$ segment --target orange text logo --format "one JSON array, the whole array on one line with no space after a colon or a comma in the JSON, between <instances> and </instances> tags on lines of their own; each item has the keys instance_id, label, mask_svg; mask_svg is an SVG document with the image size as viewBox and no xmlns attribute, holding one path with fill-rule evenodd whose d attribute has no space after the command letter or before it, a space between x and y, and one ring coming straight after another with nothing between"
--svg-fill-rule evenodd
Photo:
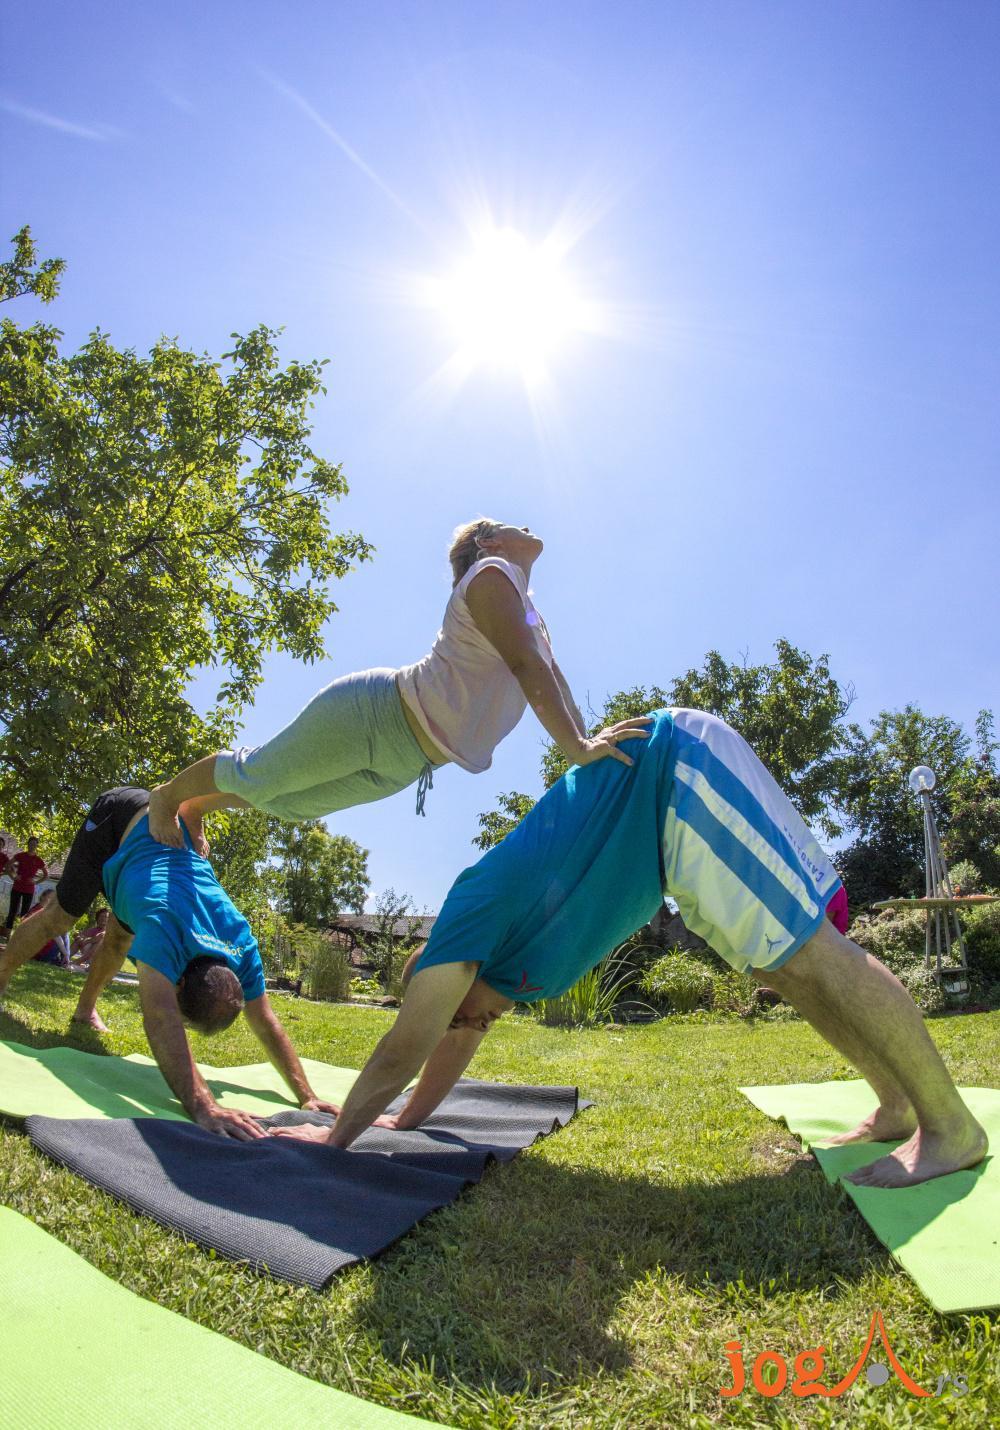
<instances>
[{"instance_id":1,"label":"orange text logo","mask_svg":"<svg viewBox=\"0 0 1000 1430\"><path fill-rule=\"evenodd\" d=\"M750 1373L750 1383L757 1394L773 1399L788 1389L792 1395L801 1398L816 1396L831 1398L839 1397L856 1382L871 1352L877 1335L881 1341L888 1364L874 1359L865 1370L866 1379L871 1386L885 1385L893 1373L909 1394L920 1398L931 1397L932 1393L919 1385L909 1376L891 1347L881 1311L877 1309L872 1316L867 1339L858 1359L848 1373L831 1386L823 1382L826 1371L825 1346L819 1345L796 1354L790 1371L787 1360L777 1351L766 1350L755 1356ZM735 1398L743 1393L747 1385L747 1374L741 1342L734 1340L726 1343L724 1349L731 1368L734 1383L719 1390L723 1398ZM951 1379L943 1376L941 1382Z\"/></svg>"}]
</instances>

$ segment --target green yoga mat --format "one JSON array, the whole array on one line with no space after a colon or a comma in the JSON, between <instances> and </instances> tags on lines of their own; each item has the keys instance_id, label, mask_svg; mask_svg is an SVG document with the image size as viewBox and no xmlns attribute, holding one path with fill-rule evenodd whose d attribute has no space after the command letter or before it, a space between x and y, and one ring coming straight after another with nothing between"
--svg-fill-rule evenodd
<instances>
[{"instance_id":1,"label":"green yoga mat","mask_svg":"<svg viewBox=\"0 0 1000 1430\"><path fill-rule=\"evenodd\" d=\"M186 1430L205 1425L217 1430L310 1430L410 1430L433 1423L375 1405L310 1380L116 1284L67 1247L9 1208L0 1207L0 1283L3 1289L3 1370L0 1376L0 1424L25 1430L77 1430L80 1425L114 1425L116 1430Z\"/></svg>"},{"instance_id":2,"label":"green yoga mat","mask_svg":"<svg viewBox=\"0 0 1000 1430\"><path fill-rule=\"evenodd\" d=\"M1000 1092L986 1088L961 1088L963 1100L987 1132L993 1151L976 1167L908 1188L891 1190L842 1184L870 1227L938 1311L948 1313L981 1310L1000 1306L1000 1158ZM875 1105L875 1096L864 1080L744 1088L740 1089L765 1115L782 1120L814 1155L831 1183L883 1155L896 1144L873 1143L824 1148L816 1144L856 1125Z\"/></svg>"},{"instance_id":3,"label":"green yoga mat","mask_svg":"<svg viewBox=\"0 0 1000 1430\"><path fill-rule=\"evenodd\" d=\"M152 1059L135 1053L124 1058L92 1054L68 1047L37 1048L0 1041L0 1113L20 1118L35 1114L58 1118L125 1118L152 1117L186 1121L186 1116ZM263 1117L297 1105L280 1075L268 1062L231 1068L198 1065L220 1107L238 1108ZM303 1058L302 1065L317 1097L342 1104L358 1072Z\"/></svg>"}]
</instances>

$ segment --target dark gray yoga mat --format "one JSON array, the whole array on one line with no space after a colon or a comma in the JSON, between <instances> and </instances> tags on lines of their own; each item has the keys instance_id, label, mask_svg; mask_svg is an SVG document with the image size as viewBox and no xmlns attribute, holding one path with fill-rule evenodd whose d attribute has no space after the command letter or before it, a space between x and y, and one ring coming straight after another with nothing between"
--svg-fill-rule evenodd
<instances>
[{"instance_id":1,"label":"dark gray yoga mat","mask_svg":"<svg viewBox=\"0 0 1000 1430\"><path fill-rule=\"evenodd\" d=\"M320 1289L337 1270L384 1250L429 1212L451 1203L466 1185L479 1181L490 1161L506 1162L537 1139L565 1125L582 1105L575 1088L504 1086L463 1079L421 1129L405 1132L371 1128L348 1151L276 1138L247 1143L221 1138L191 1124L157 1119L76 1120L29 1116L25 1126L34 1145L96 1186L196 1242L274 1276ZM267 1125L333 1121L324 1115L285 1111L261 1122Z\"/></svg>"}]
</instances>

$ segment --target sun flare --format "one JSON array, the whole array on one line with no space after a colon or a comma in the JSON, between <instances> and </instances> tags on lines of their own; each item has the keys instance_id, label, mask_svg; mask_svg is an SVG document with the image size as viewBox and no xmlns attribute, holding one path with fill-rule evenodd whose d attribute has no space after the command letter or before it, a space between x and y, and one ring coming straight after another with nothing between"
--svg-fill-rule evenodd
<instances>
[{"instance_id":1,"label":"sun flare","mask_svg":"<svg viewBox=\"0 0 1000 1430\"><path fill-rule=\"evenodd\" d=\"M576 291L562 264L562 255L551 242L534 245L512 228L492 228L479 234L471 253L448 275L431 281L429 299L441 314L458 346L458 359L469 372L483 365L517 371L528 384L545 376L548 361L571 335L592 327L589 305Z\"/></svg>"}]
</instances>

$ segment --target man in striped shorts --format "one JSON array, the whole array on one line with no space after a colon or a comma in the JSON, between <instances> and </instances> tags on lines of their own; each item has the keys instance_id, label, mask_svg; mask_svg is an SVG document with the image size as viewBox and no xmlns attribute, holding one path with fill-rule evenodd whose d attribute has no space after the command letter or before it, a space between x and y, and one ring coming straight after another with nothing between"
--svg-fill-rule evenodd
<instances>
[{"instance_id":1,"label":"man in striped shorts","mask_svg":"<svg viewBox=\"0 0 1000 1430\"><path fill-rule=\"evenodd\" d=\"M855 1182L879 1186L909 1185L977 1164L987 1152L986 1134L964 1106L911 998L886 967L842 936L843 888L832 864L782 790L741 737L722 721L701 711L678 709L655 712L643 737L622 738L631 765L609 760L569 770L505 839L457 878L425 947L414 958L400 1015L362 1072L333 1130L294 1129L299 1135L348 1147L423 1067L419 1082L394 1122L401 1128L419 1126L455 1083L494 1020L515 1003L557 997L658 911L665 893L675 901L688 928L702 936L728 963L773 987L858 1069L879 1099L875 1110L840 1141L902 1141L894 1151L852 1175Z\"/></svg>"}]
</instances>

